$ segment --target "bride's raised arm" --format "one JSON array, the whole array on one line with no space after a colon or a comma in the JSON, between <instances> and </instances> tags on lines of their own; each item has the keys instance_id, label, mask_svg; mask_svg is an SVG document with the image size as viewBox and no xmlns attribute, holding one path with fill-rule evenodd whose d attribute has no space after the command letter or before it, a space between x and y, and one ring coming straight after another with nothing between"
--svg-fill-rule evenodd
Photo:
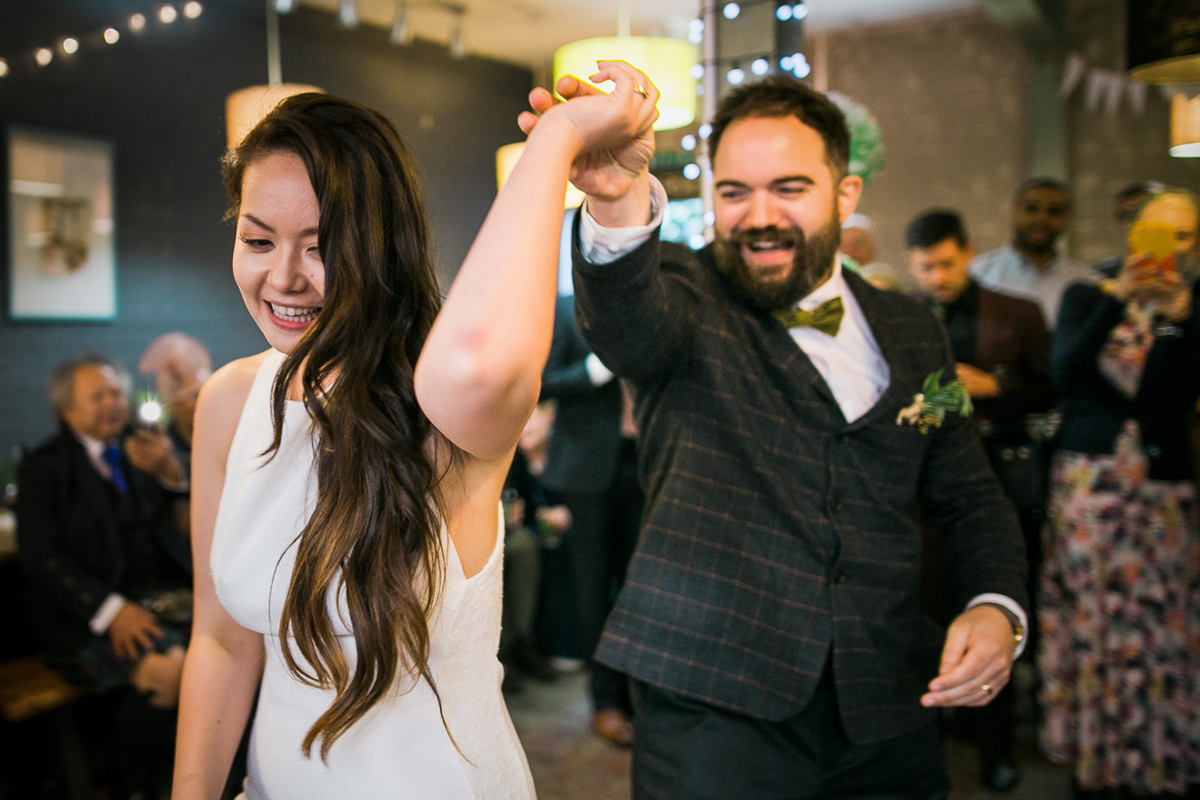
<instances>
[{"instance_id":1,"label":"bride's raised arm","mask_svg":"<svg viewBox=\"0 0 1200 800\"><path fill-rule=\"evenodd\" d=\"M415 380L417 399L432 423L460 449L481 460L501 459L511 451L538 398L541 372L551 343L563 196L573 162L590 154L620 150L651 135L657 92L641 72L622 62L602 62L596 80L613 80L616 88L609 94L583 93L554 105L543 88L531 92L531 104L543 114L537 121L522 119L523 128L532 129L523 155L493 205L456 278L416 365Z\"/></svg>"}]
</instances>

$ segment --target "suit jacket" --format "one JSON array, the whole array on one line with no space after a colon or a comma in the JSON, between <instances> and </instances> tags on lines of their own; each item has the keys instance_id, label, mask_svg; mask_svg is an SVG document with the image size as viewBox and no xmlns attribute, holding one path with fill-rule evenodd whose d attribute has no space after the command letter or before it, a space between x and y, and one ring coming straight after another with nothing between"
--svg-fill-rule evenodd
<instances>
[{"instance_id":1,"label":"suit jacket","mask_svg":"<svg viewBox=\"0 0 1200 800\"><path fill-rule=\"evenodd\" d=\"M190 545L174 524L170 504L178 497L162 488L152 476L123 462L130 493L124 499L94 468L82 443L64 426L59 434L25 457L20 470L17 512L20 562L27 577L27 603L30 625L43 647L55 655L70 656L86 643L90 634L88 623L110 593L118 592L135 601L144 589L190 587ZM146 576L144 568L147 561L161 568L158 574ZM130 552L139 545L152 552ZM134 558L142 574L134 575Z\"/></svg>"},{"instance_id":2,"label":"suit jacket","mask_svg":"<svg viewBox=\"0 0 1200 800\"><path fill-rule=\"evenodd\" d=\"M615 479L622 438L620 427L622 397L619 383L615 379L601 386L593 385L584 363L592 351L576 326L573 296L565 296L557 300L551 350L542 378L542 399L556 399L558 403L554 424L548 445L546 469L541 481L548 487L559 492L596 496L606 493L612 486Z\"/></svg>"},{"instance_id":3,"label":"suit jacket","mask_svg":"<svg viewBox=\"0 0 1200 800\"><path fill-rule=\"evenodd\" d=\"M716 269L709 249L696 253L652 239L615 263L594 266L581 258L576 231L574 260L577 316L583 333L603 361L633 384L639 426L641 479L649 499L640 541L596 656L602 663L658 687L761 719L782 721L804 710L830 657L842 722L851 741L867 744L915 730L934 718L917 700L937 671L943 631L922 612L919 594L921 531L909 512L915 504L945 540L954 597L959 606L981 592L1001 592L1025 606L1025 559L1016 517L990 468L969 419L953 414L927 434L896 420L934 370L954 370L944 331L931 314L910 298L876 290L854 274L845 275L889 366L890 385L874 407L854 423L847 423L823 378L775 317L739 305Z\"/></svg>"},{"instance_id":4,"label":"suit jacket","mask_svg":"<svg viewBox=\"0 0 1200 800\"><path fill-rule=\"evenodd\" d=\"M977 416L998 423L1021 423L1027 414L1048 411L1054 404L1054 392L1049 373L1051 339L1039 306L1032 301L997 292L975 285L974 318L975 342L974 353L969 357L961 353L955 353L955 358L997 376L1000 383L1000 396L975 401ZM937 304L927 299L925 304L936 309Z\"/></svg>"}]
</instances>

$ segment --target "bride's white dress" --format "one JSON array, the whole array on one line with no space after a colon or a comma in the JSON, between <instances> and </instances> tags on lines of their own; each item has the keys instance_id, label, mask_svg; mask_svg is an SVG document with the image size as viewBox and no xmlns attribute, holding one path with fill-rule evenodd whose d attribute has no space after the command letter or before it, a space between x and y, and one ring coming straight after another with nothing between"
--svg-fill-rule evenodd
<instances>
[{"instance_id":1,"label":"bride's white dress","mask_svg":"<svg viewBox=\"0 0 1200 800\"><path fill-rule=\"evenodd\" d=\"M500 692L502 668L496 656L500 634L503 538L502 522L494 550L483 570L468 580L443 528L447 565L440 602L432 614L429 666L441 697L442 715L428 682L407 676L398 680L387 697L335 742L325 763L316 745L310 758L303 755L300 744L313 723L330 705L334 693L304 685L291 676L280 651L279 618L293 568L296 539L313 510L316 489L311 421L302 403L287 403L280 449L269 462L260 455L271 443L270 392L283 355L273 350L263 362L246 402L228 457L226 477L212 545L210 565L219 601L238 624L263 634L267 658L250 746L247 800L372 800L376 798L424 800L534 798L534 789L528 766ZM348 661L354 664L355 645L342 600L340 616L332 601L329 610Z\"/></svg>"}]
</instances>

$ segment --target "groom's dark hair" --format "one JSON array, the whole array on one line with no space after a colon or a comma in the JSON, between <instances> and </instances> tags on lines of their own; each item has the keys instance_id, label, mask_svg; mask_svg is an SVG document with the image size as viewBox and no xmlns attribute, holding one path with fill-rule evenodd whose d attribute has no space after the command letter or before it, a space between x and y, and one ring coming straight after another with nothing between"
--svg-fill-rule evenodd
<instances>
[{"instance_id":1,"label":"groom's dark hair","mask_svg":"<svg viewBox=\"0 0 1200 800\"><path fill-rule=\"evenodd\" d=\"M838 106L824 94L787 75L774 75L735 89L720 101L713 119L709 143L710 157L715 159L721 138L729 125L744 118L775 118L793 116L801 122L817 131L825 144L825 158L837 182L848 172L850 137L844 116Z\"/></svg>"}]
</instances>

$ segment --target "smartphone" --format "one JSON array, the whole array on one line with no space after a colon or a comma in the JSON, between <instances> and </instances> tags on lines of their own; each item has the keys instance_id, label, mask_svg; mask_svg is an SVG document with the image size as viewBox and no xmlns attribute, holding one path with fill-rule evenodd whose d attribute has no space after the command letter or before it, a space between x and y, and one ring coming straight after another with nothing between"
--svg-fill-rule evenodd
<instances>
[{"instance_id":1,"label":"smartphone","mask_svg":"<svg viewBox=\"0 0 1200 800\"><path fill-rule=\"evenodd\" d=\"M1129 231L1128 242L1131 253L1145 253L1151 258L1136 269L1140 277L1156 276L1175 271L1176 229L1169 224L1139 220L1133 223Z\"/></svg>"}]
</instances>

